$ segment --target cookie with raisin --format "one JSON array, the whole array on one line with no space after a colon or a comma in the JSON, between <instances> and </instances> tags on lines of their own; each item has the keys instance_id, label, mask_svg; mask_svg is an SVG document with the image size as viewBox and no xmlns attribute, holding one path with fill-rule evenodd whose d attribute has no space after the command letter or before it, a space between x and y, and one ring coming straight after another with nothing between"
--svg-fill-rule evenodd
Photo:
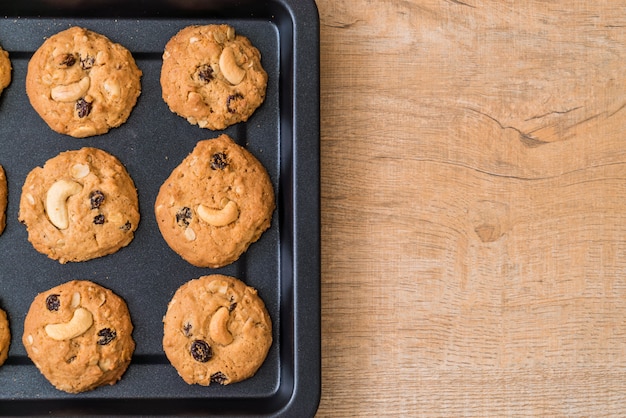
<instances>
[{"instance_id":1,"label":"cookie with raisin","mask_svg":"<svg viewBox=\"0 0 626 418\"><path fill-rule=\"evenodd\" d=\"M12 68L8 52L4 50L0 46L0 95L4 89L10 84L11 80L11 72Z\"/></svg>"},{"instance_id":2,"label":"cookie with raisin","mask_svg":"<svg viewBox=\"0 0 626 418\"><path fill-rule=\"evenodd\" d=\"M248 150L237 144L228 136L224 134L216 138L198 142L192 152L174 169L169 177L161 186L155 202L155 213L159 229L167 244L186 261L198 267L218 268L236 261L270 226L275 204L273 187L266 169Z\"/></svg>"},{"instance_id":3,"label":"cookie with raisin","mask_svg":"<svg viewBox=\"0 0 626 418\"><path fill-rule=\"evenodd\" d=\"M5 172L3 167L0 164L0 235L3 233L6 226L6 212L8 200L8 186Z\"/></svg>"},{"instance_id":4,"label":"cookie with raisin","mask_svg":"<svg viewBox=\"0 0 626 418\"><path fill-rule=\"evenodd\" d=\"M246 121L265 100L268 76L261 64L261 54L248 38L236 33L233 26L223 25L193 25L184 28L171 38L165 47L160 79L163 100L168 104L171 111L183 117L192 124L213 130L220 130L237 123Z\"/></svg>"},{"instance_id":5,"label":"cookie with raisin","mask_svg":"<svg viewBox=\"0 0 626 418\"><path fill-rule=\"evenodd\" d=\"M8 319L5 311L0 308L0 366L5 362L8 357L9 350L11 337Z\"/></svg>"},{"instance_id":6,"label":"cookie with raisin","mask_svg":"<svg viewBox=\"0 0 626 418\"><path fill-rule=\"evenodd\" d=\"M33 107L51 129L59 133L80 138L103 134L125 122L128 118L137 101L141 91L140 79L142 75L131 54L124 46L113 42L104 35L79 27L72 27L48 38L36 51L29 62L26 78L26 92Z\"/></svg>"},{"instance_id":7,"label":"cookie with raisin","mask_svg":"<svg viewBox=\"0 0 626 418\"><path fill-rule=\"evenodd\" d=\"M188 281L177 290L169 303L163 320L164 326L163 347L168 359L186 383L207 386L213 383L225 385L246 379L254 375L264 362L272 343L272 323L264 303L255 289L233 277L221 275L209 275Z\"/></svg>"},{"instance_id":8,"label":"cookie with raisin","mask_svg":"<svg viewBox=\"0 0 626 418\"><path fill-rule=\"evenodd\" d=\"M36 250L61 263L84 261L114 253L131 242L140 219L138 196L134 183L124 166L115 156L96 148L86 147L81 149L63 152L45 162L44 166L34 168L27 176L23 185L19 208L19 221L26 226L29 240Z\"/></svg>"},{"instance_id":9,"label":"cookie with raisin","mask_svg":"<svg viewBox=\"0 0 626 418\"><path fill-rule=\"evenodd\" d=\"M58 389L70 393L77 393L91 390L104 385L112 385L119 381L130 363L136 345L132 337L133 327L129 311L124 300L110 290L95 283L83 280L74 280L60 285L38 294L34 299L25 318L22 342L30 359L49 382Z\"/></svg>"}]
</instances>

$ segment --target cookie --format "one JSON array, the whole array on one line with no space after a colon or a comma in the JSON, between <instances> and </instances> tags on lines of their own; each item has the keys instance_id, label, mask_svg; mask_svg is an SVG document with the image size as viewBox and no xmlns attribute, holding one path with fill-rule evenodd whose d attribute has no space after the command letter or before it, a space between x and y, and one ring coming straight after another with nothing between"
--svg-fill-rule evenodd
<instances>
[{"instance_id":1,"label":"cookie","mask_svg":"<svg viewBox=\"0 0 626 418\"><path fill-rule=\"evenodd\" d=\"M162 89L162 96L171 111L185 118L192 124L214 130L220 130L236 123L246 121L263 102L265 98L268 76L261 64L261 54L246 37L236 34L234 28L228 25L197 25L183 28L168 41L164 50L160 81Z\"/></svg>"},{"instance_id":2,"label":"cookie","mask_svg":"<svg viewBox=\"0 0 626 418\"><path fill-rule=\"evenodd\" d=\"M34 54L29 62L26 80L26 91L31 104L44 121L56 132L79 138L103 134L125 122L128 118L141 92L140 80L142 73L136 64L130 52L120 44L114 43L105 36L80 27L72 27L48 38Z\"/></svg>"},{"instance_id":3,"label":"cookie","mask_svg":"<svg viewBox=\"0 0 626 418\"><path fill-rule=\"evenodd\" d=\"M11 68L12 70L11 63L9 57L8 52L0 48L0 95L4 89L10 84L11 78Z\"/></svg>"},{"instance_id":4,"label":"cookie","mask_svg":"<svg viewBox=\"0 0 626 418\"><path fill-rule=\"evenodd\" d=\"M8 319L5 311L0 308L0 366L5 362L8 357L8 353L10 344L11 337Z\"/></svg>"},{"instance_id":5,"label":"cookie","mask_svg":"<svg viewBox=\"0 0 626 418\"><path fill-rule=\"evenodd\" d=\"M37 167L28 174L23 185L19 209L19 221L26 225L28 232L28 239L36 250L61 263L84 261L114 253L131 242L140 219L137 191L131 178L125 168L117 158L100 149L86 147L79 150L66 151L47 161L43 167Z\"/></svg>"},{"instance_id":6,"label":"cookie","mask_svg":"<svg viewBox=\"0 0 626 418\"><path fill-rule=\"evenodd\" d=\"M110 290L89 281L70 281L39 294L35 297L25 318L22 341L29 357L50 383L58 389L70 393L84 392L107 384L111 385L119 381L130 363L135 346L131 333L133 328L126 302Z\"/></svg>"},{"instance_id":7,"label":"cookie","mask_svg":"<svg viewBox=\"0 0 626 418\"><path fill-rule=\"evenodd\" d=\"M275 205L273 188L267 172L260 162L248 151L224 134L217 138L198 142L196 146L162 185L155 201L155 214L160 231L167 244L184 259L195 266L218 268L233 262L269 228Z\"/></svg>"},{"instance_id":8,"label":"cookie","mask_svg":"<svg viewBox=\"0 0 626 418\"><path fill-rule=\"evenodd\" d=\"M207 386L214 382L224 385L243 380L253 376L263 363L272 343L272 324L264 303L255 290L236 278L220 275L210 275L189 281L177 290L170 302L163 320L164 324L163 348L168 359L186 383Z\"/></svg>"},{"instance_id":9,"label":"cookie","mask_svg":"<svg viewBox=\"0 0 626 418\"><path fill-rule=\"evenodd\" d=\"M0 164L0 235L2 234L5 228L6 224L6 211L8 199L8 187L5 172L2 166Z\"/></svg>"}]
</instances>

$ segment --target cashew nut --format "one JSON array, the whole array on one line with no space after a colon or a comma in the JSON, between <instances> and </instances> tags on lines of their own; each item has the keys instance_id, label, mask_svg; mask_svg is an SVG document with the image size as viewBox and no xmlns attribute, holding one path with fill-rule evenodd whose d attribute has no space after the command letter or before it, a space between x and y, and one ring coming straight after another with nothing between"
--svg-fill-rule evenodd
<instances>
[{"instance_id":1,"label":"cashew nut","mask_svg":"<svg viewBox=\"0 0 626 418\"><path fill-rule=\"evenodd\" d=\"M224 281L218 280L214 280L210 282L209 282L207 286L208 290L213 293L218 293L223 294L225 295L228 289L228 283Z\"/></svg>"},{"instance_id":2,"label":"cashew nut","mask_svg":"<svg viewBox=\"0 0 626 418\"><path fill-rule=\"evenodd\" d=\"M215 41L221 44L225 42L226 40L230 40L231 41L235 39L235 30L233 27L229 26L226 31L225 35L224 32L220 30L215 32L213 32L213 37ZM193 38L190 38L190 43L194 42L195 37L191 37Z\"/></svg>"},{"instance_id":3,"label":"cashew nut","mask_svg":"<svg viewBox=\"0 0 626 418\"><path fill-rule=\"evenodd\" d=\"M231 26L230 25L227 29L227 36L228 40L232 40L231 41L235 39L235 29Z\"/></svg>"},{"instance_id":4,"label":"cashew nut","mask_svg":"<svg viewBox=\"0 0 626 418\"><path fill-rule=\"evenodd\" d=\"M74 338L83 334L93 325L93 315L86 309L81 307L76 309L70 321L65 323L49 324L44 327L45 331L50 338L60 341Z\"/></svg>"},{"instance_id":5,"label":"cashew nut","mask_svg":"<svg viewBox=\"0 0 626 418\"><path fill-rule=\"evenodd\" d=\"M70 170L70 174L73 178L78 179L80 179L86 177L90 172L90 168L88 164L84 164L78 163L72 166Z\"/></svg>"},{"instance_id":6,"label":"cashew nut","mask_svg":"<svg viewBox=\"0 0 626 418\"><path fill-rule=\"evenodd\" d=\"M196 234L194 230L190 227L187 227L184 232L184 235L188 242L189 241L194 241L196 238Z\"/></svg>"},{"instance_id":7,"label":"cashew nut","mask_svg":"<svg viewBox=\"0 0 626 418\"><path fill-rule=\"evenodd\" d=\"M78 183L70 180L61 179L54 183L47 192L46 199L46 212L51 223L59 229L67 229L69 226L69 221L67 205L66 201L69 197L78 193L82 190L82 186Z\"/></svg>"},{"instance_id":8,"label":"cashew nut","mask_svg":"<svg viewBox=\"0 0 626 418\"><path fill-rule=\"evenodd\" d=\"M227 202L222 209L212 209L200 204L197 208L197 213L200 219L209 224L218 227L225 226L235 221L239 216L239 210L237 204L233 201L229 201L225 198L222 202L223 205L225 199Z\"/></svg>"},{"instance_id":9,"label":"cashew nut","mask_svg":"<svg viewBox=\"0 0 626 418\"><path fill-rule=\"evenodd\" d=\"M70 304L71 308L76 308L79 306L81 301L81 297L80 292L74 292L72 296Z\"/></svg>"},{"instance_id":10,"label":"cashew nut","mask_svg":"<svg viewBox=\"0 0 626 418\"><path fill-rule=\"evenodd\" d=\"M213 32L213 37L216 42L222 44L226 39L226 38L223 32L219 31L217 32ZM193 37L191 38L190 39L190 43L194 43L197 42L198 38L194 37Z\"/></svg>"},{"instance_id":11,"label":"cashew nut","mask_svg":"<svg viewBox=\"0 0 626 418\"><path fill-rule=\"evenodd\" d=\"M51 98L56 101L63 102L73 102L84 96L88 90L90 86L90 79L87 75L79 81L68 85L60 85L55 87L51 89Z\"/></svg>"},{"instance_id":12,"label":"cashew nut","mask_svg":"<svg viewBox=\"0 0 626 418\"><path fill-rule=\"evenodd\" d=\"M235 53L231 47L225 47L222 52L220 56L219 62L219 66L222 73L228 82L234 85L240 84L246 74L245 70L240 67L236 62Z\"/></svg>"},{"instance_id":13,"label":"cashew nut","mask_svg":"<svg viewBox=\"0 0 626 418\"><path fill-rule=\"evenodd\" d=\"M121 96L120 95L121 89L119 83L115 80L107 79L103 84L104 91L105 91L108 96L113 98Z\"/></svg>"},{"instance_id":14,"label":"cashew nut","mask_svg":"<svg viewBox=\"0 0 626 418\"><path fill-rule=\"evenodd\" d=\"M209 329L209 334L213 341L221 345L226 345L230 344L233 340L232 334L228 331L227 325L229 317L229 312L228 308L224 307L220 307L214 314L210 320Z\"/></svg>"}]
</instances>

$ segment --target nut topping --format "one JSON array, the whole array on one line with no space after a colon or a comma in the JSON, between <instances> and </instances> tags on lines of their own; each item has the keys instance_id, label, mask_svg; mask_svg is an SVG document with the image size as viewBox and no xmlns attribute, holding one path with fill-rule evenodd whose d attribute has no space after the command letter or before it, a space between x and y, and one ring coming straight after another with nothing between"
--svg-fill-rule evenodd
<instances>
[{"instance_id":1,"label":"nut topping","mask_svg":"<svg viewBox=\"0 0 626 418\"><path fill-rule=\"evenodd\" d=\"M230 313L228 308L224 307L220 307L213 315L211 318L209 326L209 334L213 341L221 345L227 345L233 342L233 336L229 331L227 326L228 326L229 315Z\"/></svg>"},{"instance_id":2,"label":"nut topping","mask_svg":"<svg viewBox=\"0 0 626 418\"><path fill-rule=\"evenodd\" d=\"M90 173L90 169L88 164L83 164L77 163L72 166L70 170L70 175L75 179L81 179L85 177Z\"/></svg>"},{"instance_id":3,"label":"nut topping","mask_svg":"<svg viewBox=\"0 0 626 418\"><path fill-rule=\"evenodd\" d=\"M51 98L56 101L61 102L75 102L86 94L90 86L90 79L87 75L79 81L68 85L60 85L55 87L51 89Z\"/></svg>"},{"instance_id":4,"label":"nut topping","mask_svg":"<svg viewBox=\"0 0 626 418\"><path fill-rule=\"evenodd\" d=\"M212 209L200 204L197 208L197 214L201 220L213 226L219 227L228 225L238 219L239 213L238 205L233 201L226 199L222 200L223 208L219 209Z\"/></svg>"},{"instance_id":5,"label":"nut topping","mask_svg":"<svg viewBox=\"0 0 626 418\"><path fill-rule=\"evenodd\" d=\"M61 179L54 183L47 192L46 199L46 212L51 223L60 230L69 228L69 218L67 204L67 199L73 195L80 193L83 187L80 184L70 180Z\"/></svg>"},{"instance_id":6,"label":"nut topping","mask_svg":"<svg viewBox=\"0 0 626 418\"><path fill-rule=\"evenodd\" d=\"M60 341L72 339L85 333L93 324L93 315L86 309L81 307L76 309L70 321L65 323L50 324L46 325L44 329L47 335L52 339Z\"/></svg>"},{"instance_id":7,"label":"nut topping","mask_svg":"<svg viewBox=\"0 0 626 418\"><path fill-rule=\"evenodd\" d=\"M235 53L232 47L225 47L220 55L219 64L220 69L225 78L230 84L234 85L238 85L242 81L246 74L246 71L239 66L236 61Z\"/></svg>"}]
</instances>

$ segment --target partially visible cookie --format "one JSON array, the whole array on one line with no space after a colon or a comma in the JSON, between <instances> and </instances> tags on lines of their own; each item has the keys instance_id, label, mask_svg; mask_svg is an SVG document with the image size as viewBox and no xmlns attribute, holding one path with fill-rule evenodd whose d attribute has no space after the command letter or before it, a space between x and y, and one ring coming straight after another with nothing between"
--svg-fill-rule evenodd
<instances>
[{"instance_id":1,"label":"partially visible cookie","mask_svg":"<svg viewBox=\"0 0 626 418\"><path fill-rule=\"evenodd\" d=\"M11 337L8 319L5 311L0 308L0 366L7 360L10 343Z\"/></svg>"},{"instance_id":2,"label":"partially visible cookie","mask_svg":"<svg viewBox=\"0 0 626 418\"><path fill-rule=\"evenodd\" d=\"M58 389L70 393L77 393L94 389L107 384L112 385L120 379L130 363L135 346L132 334L133 327L128 309L125 301L110 290L89 281L70 281L39 294L35 297L25 318L22 341L28 355L33 362L50 383Z\"/></svg>"},{"instance_id":3,"label":"partially visible cookie","mask_svg":"<svg viewBox=\"0 0 626 418\"><path fill-rule=\"evenodd\" d=\"M167 357L185 382L207 386L214 382L224 385L243 380L253 376L263 363L272 343L272 324L264 303L255 290L236 278L222 275L210 275L189 281L178 289L171 300L163 320L164 324L163 347Z\"/></svg>"},{"instance_id":4,"label":"partially visible cookie","mask_svg":"<svg viewBox=\"0 0 626 418\"><path fill-rule=\"evenodd\" d=\"M155 214L161 234L169 246L184 259L195 266L217 268L233 262L255 242L270 225L275 204L273 188L268 173L259 161L248 151L224 134L217 138L198 142L193 150L171 174L161 187L155 202Z\"/></svg>"},{"instance_id":5,"label":"partially visible cookie","mask_svg":"<svg viewBox=\"0 0 626 418\"><path fill-rule=\"evenodd\" d=\"M5 228L6 224L6 211L8 199L8 187L5 172L2 166L0 164L0 234L2 234Z\"/></svg>"},{"instance_id":6,"label":"partially visible cookie","mask_svg":"<svg viewBox=\"0 0 626 418\"><path fill-rule=\"evenodd\" d=\"M29 240L36 250L61 263L72 261L84 261L113 253L131 242L140 219L137 191L131 178L122 164L116 157L100 149L87 147L79 150L63 152L46 162L43 167L37 167L28 174L24 183L20 200L19 219L27 228Z\"/></svg>"},{"instance_id":7,"label":"partially visible cookie","mask_svg":"<svg viewBox=\"0 0 626 418\"><path fill-rule=\"evenodd\" d=\"M103 35L78 27L72 27L48 38L34 54L29 62L26 80L26 92L34 109L54 131L75 137L86 137L105 133L126 121L135 105L141 90L140 79L142 72L137 66L130 52L123 46L113 42Z\"/></svg>"},{"instance_id":8,"label":"partially visible cookie","mask_svg":"<svg viewBox=\"0 0 626 418\"><path fill-rule=\"evenodd\" d=\"M236 34L233 26L219 25L189 26L181 30L169 40L165 47L160 81L163 99L168 105L171 111L185 118L192 124L196 124L203 128L220 130L239 122L246 121L264 101L268 77L261 64L261 54L246 37Z\"/></svg>"},{"instance_id":9,"label":"partially visible cookie","mask_svg":"<svg viewBox=\"0 0 626 418\"><path fill-rule=\"evenodd\" d=\"M12 70L11 63L9 57L8 52L0 48L0 95L4 89L10 84L11 78L11 68Z\"/></svg>"}]
</instances>

